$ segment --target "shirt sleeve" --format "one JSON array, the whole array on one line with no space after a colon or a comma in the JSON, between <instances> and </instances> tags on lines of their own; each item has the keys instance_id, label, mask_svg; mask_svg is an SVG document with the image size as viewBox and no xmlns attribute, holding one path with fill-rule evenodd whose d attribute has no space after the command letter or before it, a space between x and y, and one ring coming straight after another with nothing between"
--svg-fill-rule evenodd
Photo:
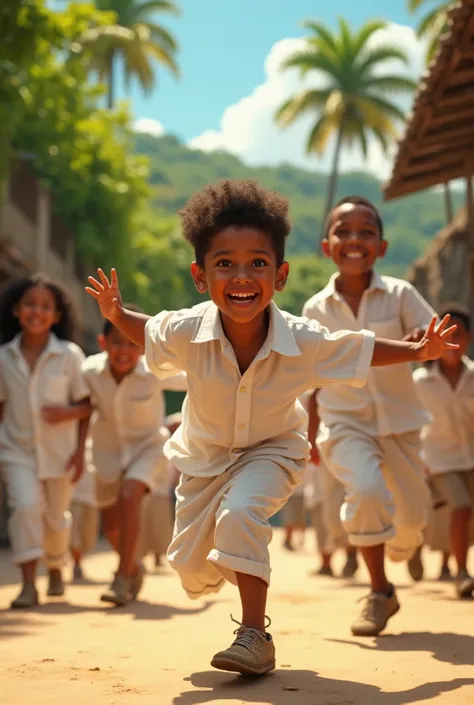
<instances>
[{"instance_id":1,"label":"shirt sleeve","mask_svg":"<svg viewBox=\"0 0 474 705\"><path fill-rule=\"evenodd\" d=\"M160 379L166 379L176 375L183 371L179 347L178 337L175 333L175 327L173 323L174 312L164 311L159 314L148 321L145 328L145 355L148 366L153 373Z\"/></svg>"},{"instance_id":2,"label":"shirt sleeve","mask_svg":"<svg viewBox=\"0 0 474 705\"><path fill-rule=\"evenodd\" d=\"M341 383L360 388L366 384L371 365L375 341L375 335L372 331L363 330L358 332L346 331L341 331L331 334L325 327L319 327L313 358L311 387L322 387L335 383Z\"/></svg>"},{"instance_id":3,"label":"shirt sleeve","mask_svg":"<svg viewBox=\"0 0 474 705\"><path fill-rule=\"evenodd\" d=\"M70 398L74 403L91 396L82 371L82 366L85 359L85 355L79 347L75 346L72 351L71 359L72 358L70 373L69 394Z\"/></svg>"},{"instance_id":4,"label":"shirt sleeve","mask_svg":"<svg viewBox=\"0 0 474 705\"><path fill-rule=\"evenodd\" d=\"M407 284L403 290L402 296L401 317L404 334L408 334L416 328L420 328L424 329L428 328L430 322L433 316L437 316L435 312L432 308L413 286Z\"/></svg>"}]
</instances>

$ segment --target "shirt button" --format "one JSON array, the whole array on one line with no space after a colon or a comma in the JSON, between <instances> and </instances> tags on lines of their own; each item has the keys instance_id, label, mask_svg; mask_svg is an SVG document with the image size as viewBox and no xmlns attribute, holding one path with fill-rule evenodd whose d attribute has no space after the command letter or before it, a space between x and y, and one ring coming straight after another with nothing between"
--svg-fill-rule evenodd
<instances>
[{"instance_id":1,"label":"shirt button","mask_svg":"<svg viewBox=\"0 0 474 705\"><path fill-rule=\"evenodd\" d=\"M244 430L246 426L244 425L246 424L241 423L238 425L238 429L240 430Z\"/></svg>"},{"instance_id":2,"label":"shirt button","mask_svg":"<svg viewBox=\"0 0 474 705\"><path fill-rule=\"evenodd\" d=\"M245 393L247 391L245 386L241 386L240 388L240 392L243 393Z\"/></svg>"}]
</instances>

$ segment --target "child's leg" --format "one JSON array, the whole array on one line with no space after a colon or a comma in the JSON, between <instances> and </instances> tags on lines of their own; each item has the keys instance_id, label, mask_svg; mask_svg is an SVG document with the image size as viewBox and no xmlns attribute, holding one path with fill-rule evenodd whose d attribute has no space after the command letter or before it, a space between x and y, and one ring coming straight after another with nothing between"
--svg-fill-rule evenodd
<instances>
[{"instance_id":1,"label":"child's leg","mask_svg":"<svg viewBox=\"0 0 474 705\"><path fill-rule=\"evenodd\" d=\"M348 429L346 433L321 446L324 464L345 487L345 501L341 509L341 520L348 535L349 543L360 550L370 574L372 591L364 605L361 616L352 626L353 634L372 636L378 634L384 629L389 618L398 611L399 605L392 585L388 582L385 572L385 543L395 535L394 519L395 507L392 496L386 484L382 471L382 451L378 440L353 429Z\"/></svg>"},{"instance_id":2,"label":"child's leg","mask_svg":"<svg viewBox=\"0 0 474 705\"><path fill-rule=\"evenodd\" d=\"M11 464L5 464L2 469L11 513L9 518L8 527L14 562L19 566L22 576L23 587L19 596L11 603L13 608L29 607L38 603L38 597L35 585L37 562L44 556L44 535L42 514L43 510L43 502L40 482L37 477L35 469Z\"/></svg>"},{"instance_id":3,"label":"child's leg","mask_svg":"<svg viewBox=\"0 0 474 705\"><path fill-rule=\"evenodd\" d=\"M64 585L61 571L67 561L70 542L71 517L68 511L73 487L69 476L58 478L43 480L43 489L45 502L44 523L45 549L45 560L49 575L48 596L60 596L64 594Z\"/></svg>"},{"instance_id":4,"label":"child's leg","mask_svg":"<svg viewBox=\"0 0 474 705\"><path fill-rule=\"evenodd\" d=\"M118 570L118 574L125 577L129 577L136 574L139 570L136 559L136 551L140 528L141 503L144 496L148 489L147 485L140 481L135 479L126 478L123 483L120 495L119 504L120 538L119 549L120 561Z\"/></svg>"},{"instance_id":5,"label":"child's leg","mask_svg":"<svg viewBox=\"0 0 474 705\"><path fill-rule=\"evenodd\" d=\"M120 518L119 501L117 500L113 505L102 508L102 520L104 535L113 549L119 554L120 546Z\"/></svg>"}]
</instances>

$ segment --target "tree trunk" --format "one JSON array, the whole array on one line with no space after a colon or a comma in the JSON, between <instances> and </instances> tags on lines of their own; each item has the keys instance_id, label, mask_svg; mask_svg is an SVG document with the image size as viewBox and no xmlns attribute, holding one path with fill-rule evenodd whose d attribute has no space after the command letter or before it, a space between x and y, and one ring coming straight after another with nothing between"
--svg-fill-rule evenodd
<instances>
[{"instance_id":1,"label":"tree trunk","mask_svg":"<svg viewBox=\"0 0 474 705\"><path fill-rule=\"evenodd\" d=\"M331 170L328 185L325 210L321 226L321 229L319 241L319 247L321 242L324 237L324 226L328 215L332 207L337 189L339 160L342 144L343 132L344 128L343 123L342 119L338 129Z\"/></svg>"},{"instance_id":2,"label":"tree trunk","mask_svg":"<svg viewBox=\"0 0 474 705\"><path fill-rule=\"evenodd\" d=\"M115 58L112 53L110 60L108 76L108 109L112 110L114 106L115 100Z\"/></svg>"},{"instance_id":3,"label":"tree trunk","mask_svg":"<svg viewBox=\"0 0 474 705\"><path fill-rule=\"evenodd\" d=\"M451 194L449 185L449 181L444 184L444 189L445 211L447 224L450 224L453 219L453 210Z\"/></svg>"}]
</instances>

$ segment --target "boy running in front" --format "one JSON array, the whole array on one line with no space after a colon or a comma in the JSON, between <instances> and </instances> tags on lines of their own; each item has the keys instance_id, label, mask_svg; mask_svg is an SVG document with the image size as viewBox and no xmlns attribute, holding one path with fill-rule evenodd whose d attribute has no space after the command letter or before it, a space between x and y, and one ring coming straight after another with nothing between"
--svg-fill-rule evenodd
<instances>
[{"instance_id":1,"label":"boy running in front","mask_svg":"<svg viewBox=\"0 0 474 705\"><path fill-rule=\"evenodd\" d=\"M267 192L251 181L223 181L196 194L180 213L185 237L194 247L195 259L190 269L198 291L212 299L190 309L162 312L153 318L124 309L115 270L109 279L101 269L86 289L97 301L102 314L137 345L144 345L148 364L160 379L184 370L188 377L188 393L183 408L183 423L166 445L166 454L182 474L178 488L174 536L168 553L171 566L179 572L183 586L191 599L219 590L227 580L238 587L242 605L242 618L231 646L213 656L213 667L258 676L275 668L275 650L271 635L266 632L265 612L270 573L268 545L273 534L269 519L283 506L300 479L308 458L307 417L298 399L305 391L337 382L360 386L365 383L370 366L438 358L450 345L446 319L436 328L434 319L426 334L418 344L378 340L369 332L341 332L333 336L319 324L281 311L272 301L274 293L284 288L290 267L283 257L290 228L287 200L276 194Z\"/></svg>"}]
</instances>

